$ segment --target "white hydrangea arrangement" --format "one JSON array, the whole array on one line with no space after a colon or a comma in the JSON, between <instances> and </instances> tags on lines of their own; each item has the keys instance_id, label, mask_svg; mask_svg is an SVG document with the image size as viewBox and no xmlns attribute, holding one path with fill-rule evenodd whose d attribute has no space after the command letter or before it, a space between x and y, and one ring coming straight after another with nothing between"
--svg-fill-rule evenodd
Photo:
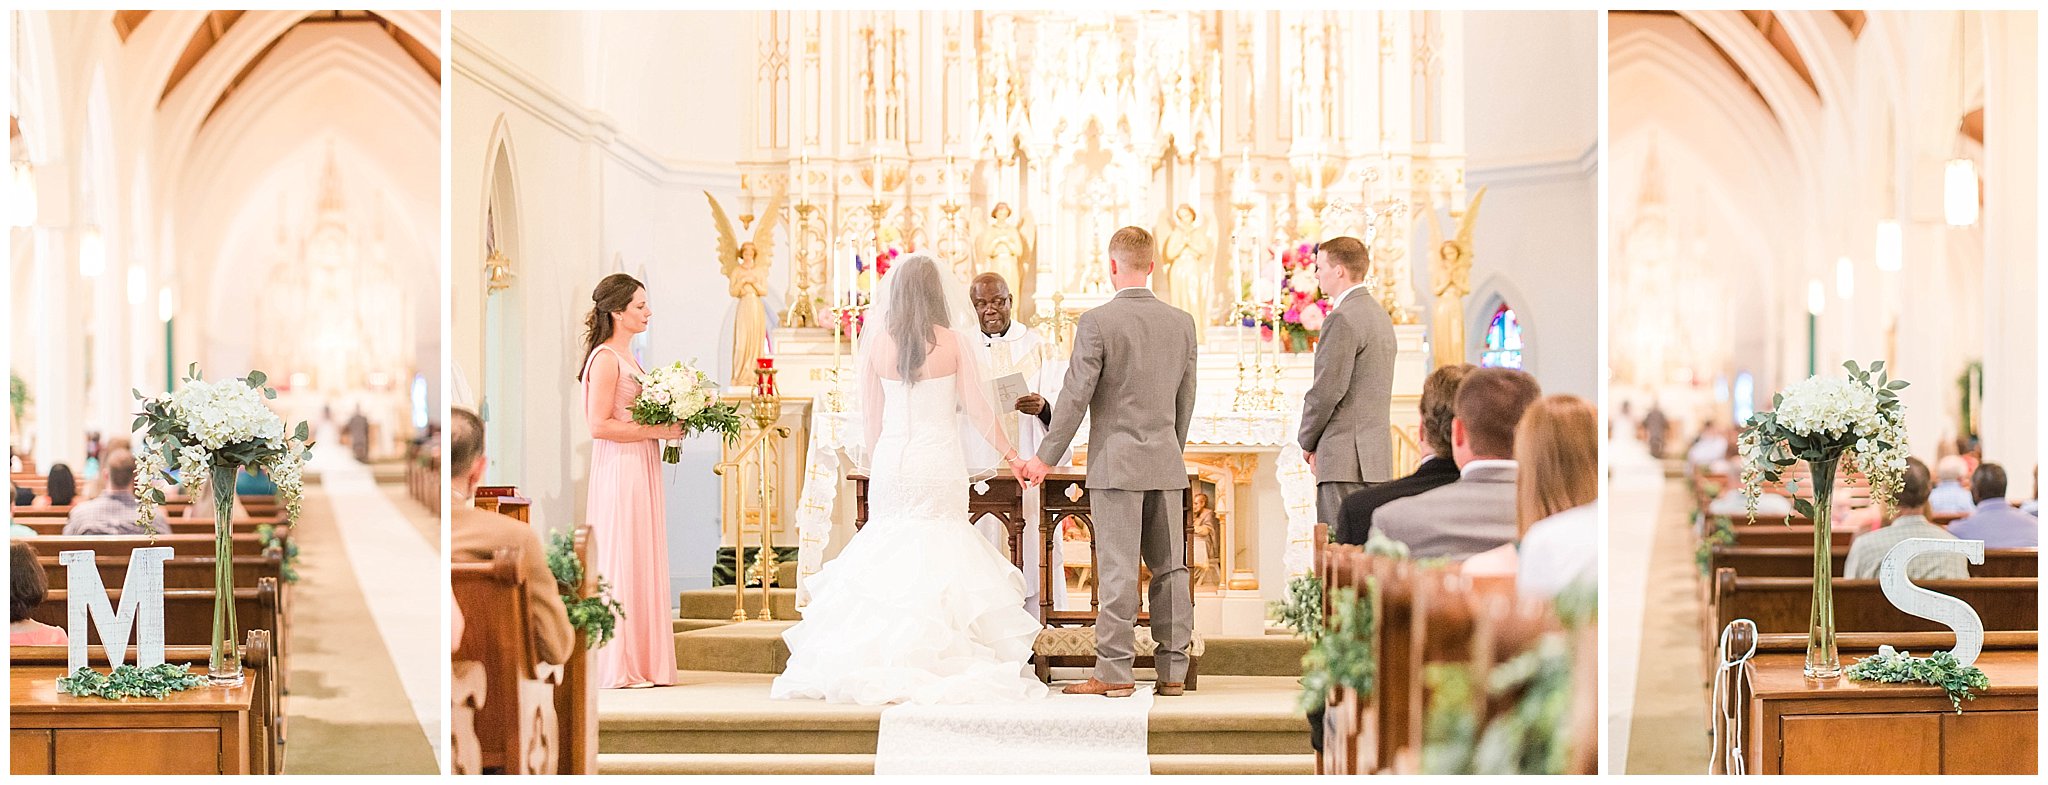
<instances>
[{"instance_id":1,"label":"white hydrangea arrangement","mask_svg":"<svg viewBox=\"0 0 2048 785\"><path fill-rule=\"evenodd\" d=\"M717 385L708 375L693 365L676 362L668 366L655 368L637 377L642 389L629 408L634 422L645 425L683 424L685 435L714 431L724 434L728 441L736 440L741 426L736 408L716 401ZM672 442L664 445L663 462L674 464L680 461L680 445Z\"/></svg>"},{"instance_id":2,"label":"white hydrangea arrangement","mask_svg":"<svg viewBox=\"0 0 2048 785\"><path fill-rule=\"evenodd\" d=\"M1865 371L1854 361L1846 362L1847 377L1811 377L1774 396L1772 410L1754 414L1738 439L1743 462L1743 483L1752 523L1763 483L1779 481L1783 471L1802 460L1813 464L1847 459L1849 465L1862 472L1871 484L1873 494L1889 513L1899 491L1908 456L1902 404L1895 392L1908 386L1908 382L1888 380L1881 360ZM1816 518L1814 502L1798 497L1794 486L1794 511L1810 519ZM1815 498L1826 499L1831 488L1812 488Z\"/></svg>"},{"instance_id":3,"label":"white hydrangea arrangement","mask_svg":"<svg viewBox=\"0 0 2048 785\"><path fill-rule=\"evenodd\" d=\"M228 487L215 489L216 499L231 498L233 470L245 468L263 468L275 484L290 523L300 518L304 463L310 458L308 425L302 421L289 435L281 418L264 403L277 395L261 371L251 371L245 379L205 382L195 362L181 386L172 393L149 397L133 392L143 407L132 428L141 434L136 456L138 484L138 521L154 536L156 508L167 500L164 488L155 482L159 478L193 491L217 475L228 478Z\"/></svg>"}]
</instances>

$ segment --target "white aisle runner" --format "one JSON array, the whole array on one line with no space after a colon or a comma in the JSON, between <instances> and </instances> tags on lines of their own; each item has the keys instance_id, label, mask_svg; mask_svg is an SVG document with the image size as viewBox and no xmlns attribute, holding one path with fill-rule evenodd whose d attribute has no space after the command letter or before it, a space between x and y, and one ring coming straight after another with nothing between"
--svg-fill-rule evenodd
<instances>
[{"instance_id":1,"label":"white aisle runner","mask_svg":"<svg viewBox=\"0 0 2048 785\"><path fill-rule=\"evenodd\" d=\"M898 704L885 709L881 715L875 764L875 774L1149 774L1148 717L1154 701L1151 684L1140 683L1132 697L1114 699L1093 695L1065 695L1056 690L1045 700L1017 703L957 705Z\"/></svg>"},{"instance_id":2,"label":"white aisle runner","mask_svg":"<svg viewBox=\"0 0 2048 785\"><path fill-rule=\"evenodd\" d=\"M442 751L442 672L448 659L442 652L441 598L448 592L443 583L446 572L437 543L429 544L377 486L369 468L333 450L317 451L307 471L319 473L321 487L333 505L347 557L386 650L422 730L433 745L438 759ZM340 445L338 440L322 440L326 444Z\"/></svg>"}]
</instances>

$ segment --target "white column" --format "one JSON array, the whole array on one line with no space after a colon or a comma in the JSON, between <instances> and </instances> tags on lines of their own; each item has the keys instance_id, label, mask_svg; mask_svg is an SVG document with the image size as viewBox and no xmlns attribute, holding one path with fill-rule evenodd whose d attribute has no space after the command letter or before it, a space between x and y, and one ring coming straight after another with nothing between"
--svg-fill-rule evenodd
<instances>
[{"instance_id":1,"label":"white column","mask_svg":"<svg viewBox=\"0 0 2048 785\"><path fill-rule=\"evenodd\" d=\"M2011 493L2021 496L2030 490L2028 475L2038 464L2039 271L2038 218L2038 59L2037 27L2032 12L1984 12L1986 121L1984 164L1984 335L1985 395L1983 405L1983 458L2006 467Z\"/></svg>"},{"instance_id":2,"label":"white column","mask_svg":"<svg viewBox=\"0 0 2048 785\"><path fill-rule=\"evenodd\" d=\"M1890 275L1898 277L1905 304L1900 312L1897 367L1888 368L1892 376L1912 383L1899 393L1906 412L1908 445L1912 454L1930 463L1939 452L1943 439L1954 440L1957 426L1946 402L1955 397L1954 381L1961 368L1947 350L1949 316L1933 305L1935 298L1915 294L1927 291L1953 266L1946 258L1946 226L1936 221L1905 220L1903 228L1903 269ZM1832 311L1822 317L1822 358L1820 370L1822 374L1838 373L1841 359L1829 360L1831 352L1826 351L1829 320L1849 318ZM1852 358L1868 366L1863 358Z\"/></svg>"},{"instance_id":3,"label":"white column","mask_svg":"<svg viewBox=\"0 0 2048 785\"><path fill-rule=\"evenodd\" d=\"M38 226L35 231L37 265L34 297L39 313L38 323L43 329L38 341L33 390L35 421L34 457L39 471L46 472L52 463L63 462L80 471L84 454L82 435L84 335L78 305L84 299L80 292L75 241L71 230Z\"/></svg>"}]
</instances>

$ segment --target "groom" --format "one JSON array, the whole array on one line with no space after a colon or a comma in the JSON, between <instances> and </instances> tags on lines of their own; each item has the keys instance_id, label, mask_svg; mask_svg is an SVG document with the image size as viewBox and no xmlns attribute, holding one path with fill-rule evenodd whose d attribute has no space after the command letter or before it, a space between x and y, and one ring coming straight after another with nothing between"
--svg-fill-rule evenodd
<instances>
[{"instance_id":1,"label":"groom","mask_svg":"<svg viewBox=\"0 0 2048 785\"><path fill-rule=\"evenodd\" d=\"M1050 470L1046 461L1059 461L1068 449L1084 416L1092 413L1086 485L1089 495L1101 603L1095 626L1097 659L1090 681L1065 687L1065 693L1126 697L1134 693L1136 590L1139 557L1151 569L1150 606L1159 696L1182 695L1194 611L1184 553L1182 496L1189 486L1182 455L1195 405L1196 338L1193 320L1187 313L1156 298L1146 284L1155 264L1154 238L1143 228L1123 227L1109 241L1110 278L1118 291L1111 300L1079 316L1068 369L1047 435L1022 474L1031 483L1041 482Z\"/></svg>"}]
</instances>

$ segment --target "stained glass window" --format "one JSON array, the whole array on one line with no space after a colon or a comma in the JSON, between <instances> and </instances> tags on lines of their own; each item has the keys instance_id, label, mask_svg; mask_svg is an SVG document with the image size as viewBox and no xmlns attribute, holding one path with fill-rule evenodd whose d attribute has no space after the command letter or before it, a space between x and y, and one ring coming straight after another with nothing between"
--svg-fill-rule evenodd
<instances>
[{"instance_id":1,"label":"stained glass window","mask_svg":"<svg viewBox=\"0 0 2048 785\"><path fill-rule=\"evenodd\" d=\"M1523 368L1523 339L1521 326L1514 310L1503 301L1497 308L1489 323L1485 337L1485 348L1481 358L1480 366L1519 369Z\"/></svg>"}]
</instances>

